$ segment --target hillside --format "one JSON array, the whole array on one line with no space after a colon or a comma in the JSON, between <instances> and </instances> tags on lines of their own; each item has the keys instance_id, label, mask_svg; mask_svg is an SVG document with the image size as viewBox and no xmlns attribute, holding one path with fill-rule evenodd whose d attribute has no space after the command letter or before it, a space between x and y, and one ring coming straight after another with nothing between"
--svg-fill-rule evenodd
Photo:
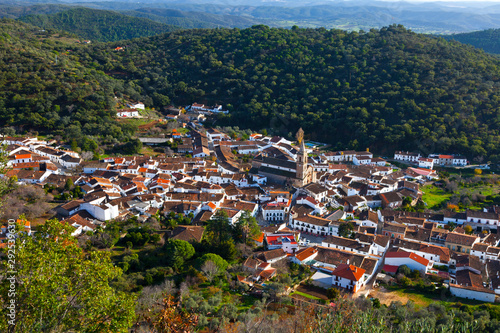
<instances>
[{"instance_id":1,"label":"hillside","mask_svg":"<svg viewBox=\"0 0 500 333\"><path fill-rule=\"evenodd\" d=\"M182 31L128 42L127 53L114 53L109 51L117 44L92 46L89 63L98 63L98 68L111 74L119 72L120 77L132 81L151 97L155 106L161 106L172 101L178 104L188 104L193 102L222 103L231 109L231 116L220 119L218 124L232 124L256 129L267 128L278 134L291 136L299 127L303 127L309 138L330 143L337 149L351 148L362 149L369 147L377 151L390 153L395 149L418 149L424 153L437 152L453 152L466 154L470 157L487 156L496 161L500 152L500 67L497 59L471 47L411 32L398 25L362 33L320 29L271 29L263 25L243 30L234 29L196 30Z\"/></svg>"},{"instance_id":2,"label":"hillside","mask_svg":"<svg viewBox=\"0 0 500 333\"><path fill-rule=\"evenodd\" d=\"M42 14L51 14L70 9L71 7L63 5L50 4L38 5L27 6L17 5L12 5L0 4L0 18L10 18L14 19L18 18L22 16Z\"/></svg>"},{"instance_id":3,"label":"hillside","mask_svg":"<svg viewBox=\"0 0 500 333\"><path fill-rule=\"evenodd\" d=\"M74 140L84 150L95 150L94 138L100 137L107 142L127 141L134 129L115 123L115 94L124 90L123 84L98 71L82 66L74 54L79 47L85 52L88 45L70 44L67 38L49 31L39 32L39 29L20 22L7 19L0 19L0 125L5 126L15 126L19 132L28 131L57 136L67 140ZM132 88L128 88L128 94L136 94Z\"/></svg>"},{"instance_id":4,"label":"hillside","mask_svg":"<svg viewBox=\"0 0 500 333\"><path fill-rule=\"evenodd\" d=\"M151 19L133 17L110 11L106 11L87 8L74 8L68 10L52 14L44 14L23 16L18 20L46 29L57 29L70 32L87 39L104 42L109 41L116 41L151 36L175 30L180 28L149 20Z\"/></svg>"},{"instance_id":5,"label":"hillside","mask_svg":"<svg viewBox=\"0 0 500 333\"><path fill-rule=\"evenodd\" d=\"M469 33L465 33L449 35L443 37L449 40L455 40L465 44L469 44L477 48L481 48L487 52L496 54L500 54L500 29L487 29L489 30L478 31Z\"/></svg>"},{"instance_id":6,"label":"hillside","mask_svg":"<svg viewBox=\"0 0 500 333\"><path fill-rule=\"evenodd\" d=\"M124 11L123 13L130 16L147 18L162 23L172 25L184 28L211 28L224 27L231 28L235 27L240 28L245 28L257 24L261 24L268 21L254 19L249 17L230 15L222 15L207 13L192 11L184 11L173 9L151 8L139 8L139 9L128 11Z\"/></svg>"},{"instance_id":7,"label":"hillside","mask_svg":"<svg viewBox=\"0 0 500 333\"><path fill-rule=\"evenodd\" d=\"M295 26L317 28L321 27L353 30L362 29L379 28L393 24L401 24L415 31L425 33L458 33L490 28L500 28L500 12L498 8L481 9L466 5L460 6L445 2L425 2L419 3L399 1L346 1L297 3L293 5L283 1L267 2L266 5L227 3L211 3L187 2L155 4L155 7L163 6L174 9L203 12L214 14L239 16L256 20L266 20L276 26L287 27ZM100 6L113 6L113 3L99 3Z\"/></svg>"}]
</instances>

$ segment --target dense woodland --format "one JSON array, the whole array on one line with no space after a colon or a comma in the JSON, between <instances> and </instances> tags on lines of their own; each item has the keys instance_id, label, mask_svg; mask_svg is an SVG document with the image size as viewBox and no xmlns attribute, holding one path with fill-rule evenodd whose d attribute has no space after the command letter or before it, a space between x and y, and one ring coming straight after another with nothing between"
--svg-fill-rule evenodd
<instances>
[{"instance_id":1,"label":"dense woodland","mask_svg":"<svg viewBox=\"0 0 500 333\"><path fill-rule=\"evenodd\" d=\"M443 37L449 40L455 40L465 44L469 44L479 48L483 49L487 52L495 54L500 54L500 29L487 29L489 30L478 31L467 33L455 34Z\"/></svg>"},{"instance_id":2,"label":"dense woodland","mask_svg":"<svg viewBox=\"0 0 500 333\"><path fill-rule=\"evenodd\" d=\"M86 39L105 42L110 41L116 41L135 38L151 36L175 30L179 28L161 23L155 22L147 18L136 18L111 11L94 10L87 8L75 8L69 10L52 14L43 14L23 16L20 20L45 29L55 29L67 31Z\"/></svg>"},{"instance_id":3,"label":"dense woodland","mask_svg":"<svg viewBox=\"0 0 500 333\"><path fill-rule=\"evenodd\" d=\"M186 105L196 102L225 104L231 111L230 116L222 116L216 121L217 125L236 125L290 137L299 127L303 127L309 139L331 143L334 149L371 149L376 152L391 154L394 149L420 150L423 154L435 152L464 153L470 158L482 157L492 161L499 161L500 122L499 63L496 58L472 47L414 33L398 25L360 33L321 29L279 29L257 26L247 29L201 29L176 31L152 37L119 42L82 45L23 24L4 19L2 23L2 56L0 121L4 124L75 139L79 144L110 143L127 140L134 133L134 128L114 122L114 96L123 96L142 101L149 107L161 108L171 104ZM114 52L115 47L125 45L125 52Z\"/></svg>"},{"instance_id":4,"label":"dense woodland","mask_svg":"<svg viewBox=\"0 0 500 333\"><path fill-rule=\"evenodd\" d=\"M335 149L349 148L362 149L369 147L377 151L390 153L394 149L418 149L425 153L440 151L463 153L471 157L487 156L492 160L499 159L499 64L497 59L471 47L414 33L401 26L395 26L367 32L350 32L321 29L275 29L264 26L255 26L244 30L235 29L187 30L133 41L124 53L112 53L112 47L118 44L92 46L91 51L81 49L79 55L84 62L117 77L127 80L142 88L142 95L152 97L152 105L159 107L169 103L188 104L195 102L213 103L218 102L228 106L232 114L219 120L220 124L244 124L255 129L267 128L278 134L289 136L302 126L310 139L331 143Z\"/></svg>"},{"instance_id":5,"label":"dense woodland","mask_svg":"<svg viewBox=\"0 0 500 333\"><path fill-rule=\"evenodd\" d=\"M116 123L115 101L114 97L116 92L126 92L131 96L139 97L135 90L123 82L112 78L103 73L80 64L72 51L79 46L83 48L87 46L77 44L75 39L69 39L63 35L54 35L51 31L39 32L38 28L10 20L1 20L0 27L0 122L4 127L3 133L14 135L13 126L20 133L47 133L68 141L73 141L84 150L94 151L97 147L97 142L114 144L127 141L136 130L132 126Z\"/></svg>"}]
</instances>

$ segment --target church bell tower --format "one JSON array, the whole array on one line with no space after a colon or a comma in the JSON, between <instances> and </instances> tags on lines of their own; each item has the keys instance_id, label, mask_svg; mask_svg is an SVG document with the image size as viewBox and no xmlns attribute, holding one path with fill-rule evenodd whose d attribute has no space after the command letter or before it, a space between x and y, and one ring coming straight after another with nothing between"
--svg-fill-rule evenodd
<instances>
[{"instance_id":1,"label":"church bell tower","mask_svg":"<svg viewBox=\"0 0 500 333\"><path fill-rule=\"evenodd\" d=\"M297 132L296 137L297 141L300 146L300 149L297 155L297 161L296 166L297 164L296 173L296 178L303 181L306 177L307 170L308 158L305 146L304 139L304 132L301 127Z\"/></svg>"}]
</instances>

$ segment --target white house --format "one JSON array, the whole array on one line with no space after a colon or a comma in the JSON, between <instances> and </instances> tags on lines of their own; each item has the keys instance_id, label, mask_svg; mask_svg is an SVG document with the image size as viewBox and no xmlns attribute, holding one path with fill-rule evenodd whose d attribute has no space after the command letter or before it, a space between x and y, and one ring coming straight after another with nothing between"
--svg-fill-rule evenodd
<instances>
[{"instance_id":1,"label":"white house","mask_svg":"<svg viewBox=\"0 0 500 333\"><path fill-rule=\"evenodd\" d=\"M296 203L306 205L313 209L315 210L310 214L316 214L323 215L326 211L325 206L310 196L299 196L297 199Z\"/></svg>"},{"instance_id":2,"label":"white house","mask_svg":"<svg viewBox=\"0 0 500 333\"><path fill-rule=\"evenodd\" d=\"M434 163L434 159L430 158L428 158L420 157L418 160L418 165L420 168L433 169Z\"/></svg>"},{"instance_id":3,"label":"white house","mask_svg":"<svg viewBox=\"0 0 500 333\"><path fill-rule=\"evenodd\" d=\"M463 298L468 299L472 299L481 301L486 302L494 303L495 301L496 295L494 291L484 288L478 288L470 286L463 286L455 284L450 284L450 291L452 295Z\"/></svg>"},{"instance_id":4,"label":"white house","mask_svg":"<svg viewBox=\"0 0 500 333\"><path fill-rule=\"evenodd\" d=\"M413 153L406 151L407 152L401 151L396 151L394 155L394 159L397 160L406 162L417 163L419 158L421 157L421 155L417 153Z\"/></svg>"},{"instance_id":5,"label":"white house","mask_svg":"<svg viewBox=\"0 0 500 333\"><path fill-rule=\"evenodd\" d=\"M355 293L364 285L365 280L364 275L366 270L360 268L353 265L344 264L340 264L331 272L332 276L332 285L338 287L346 289Z\"/></svg>"},{"instance_id":6,"label":"white house","mask_svg":"<svg viewBox=\"0 0 500 333\"><path fill-rule=\"evenodd\" d=\"M283 249L287 253L295 253L299 248L298 244L293 234L274 234L270 235L266 235L265 238L266 243L269 250L278 249Z\"/></svg>"},{"instance_id":7,"label":"white house","mask_svg":"<svg viewBox=\"0 0 500 333\"><path fill-rule=\"evenodd\" d=\"M366 255L377 254L377 248L372 244L367 244L359 241L359 240L341 237L333 236L327 236L322 242L322 246L325 247L354 252L359 254Z\"/></svg>"},{"instance_id":8,"label":"white house","mask_svg":"<svg viewBox=\"0 0 500 333\"><path fill-rule=\"evenodd\" d=\"M422 272L427 273L428 269L432 268L432 263L431 261L411 252L401 251L396 252L387 252L385 258L385 263L386 265L398 267L404 265L413 270L417 270Z\"/></svg>"},{"instance_id":9,"label":"white house","mask_svg":"<svg viewBox=\"0 0 500 333\"><path fill-rule=\"evenodd\" d=\"M499 224L499 215L493 212L489 212L485 210L482 211L467 210L466 215L466 222L477 228L485 229L497 229Z\"/></svg>"},{"instance_id":10,"label":"white house","mask_svg":"<svg viewBox=\"0 0 500 333\"><path fill-rule=\"evenodd\" d=\"M131 103L127 103L127 106L132 109L138 109L145 110L145 106L144 104L140 102L135 103L133 102L129 102Z\"/></svg>"},{"instance_id":11,"label":"white house","mask_svg":"<svg viewBox=\"0 0 500 333\"><path fill-rule=\"evenodd\" d=\"M353 159L353 164L356 165L367 165L371 164L371 162L372 158L370 156L366 155L359 155L361 156L355 155Z\"/></svg>"},{"instance_id":12,"label":"white house","mask_svg":"<svg viewBox=\"0 0 500 333\"><path fill-rule=\"evenodd\" d=\"M138 110L134 109L127 109L125 110L118 110L117 113L117 117L123 117L121 118L130 117L139 117L139 114Z\"/></svg>"},{"instance_id":13,"label":"white house","mask_svg":"<svg viewBox=\"0 0 500 333\"><path fill-rule=\"evenodd\" d=\"M313 247L306 247L308 248L303 248L295 252L294 256L291 257L290 260L295 263L302 265L304 264L307 265L312 264L318 253L317 249Z\"/></svg>"},{"instance_id":14,"label":"white house","mask_svg":"<svg viewBox=\"0 0 500 333\"><path fill-rule=\"evenodd\" d=\"M272 202L267 203L262 206L262 214L265 221L282 222L287 218L290 208L291 200L284 198L276 198L276 200Z\"/></svg>"},{"instance_id":15,"label":"white house","mask_svg":"<svg viewBox=\"0 0 500 333\"><path fill-rule=\"evenodd\" d=\"M119 212L118 205L113 205L109 203L97 205L90 204L92 203L85 202L80 205L80 210L85 210L95 218L101 221L106 221L114 219L119 216Z\"/></svg>"},{"instance_id":16,"label":"white house","mask_svg":"<svg viewBox=\"0 0 500 333\"><path fill-rule=\"evenodd\" d=\"M297 230L323 236L330 235L334 234L333 228L330 228L333 222L327 219L322 218L311 215L307 215L303 216L293 219L290 223L291 228Z\"/></svg>"},{"instance_id":17,"label":"white house","mask_svg":"<svg viewBox=\"0 0 500 333\"><path fill-rule=\"evenodd\" d=\"M59 161L61 165L65 168L75 168L79 166L81 162L81 159L76 157L74 157L68 154L65 154Z\"/></svg>"}]
</instances>

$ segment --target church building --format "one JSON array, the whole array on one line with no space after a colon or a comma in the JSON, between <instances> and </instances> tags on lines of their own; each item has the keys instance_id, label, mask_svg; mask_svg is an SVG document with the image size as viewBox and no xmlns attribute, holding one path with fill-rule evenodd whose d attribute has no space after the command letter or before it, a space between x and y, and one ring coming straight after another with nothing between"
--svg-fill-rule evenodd
<instances>
[{"instance_id":1,"label":"church building","mask_svg":"<svg viewBox=\"0 0 500 333\"><path fill-rule=\"evenodd\" d=\"M309 165L307 152L304 141L304 131L300 128L296 135L297 141L300 146L296 161L273 157L263 156L259 156L254 159L252 163L253 169L259 174L266 176L270 181L284 185L291 185L297 187L301 187L312 182L316 182L316 173L313 166Z\"/></svg>"}]
</instances>

